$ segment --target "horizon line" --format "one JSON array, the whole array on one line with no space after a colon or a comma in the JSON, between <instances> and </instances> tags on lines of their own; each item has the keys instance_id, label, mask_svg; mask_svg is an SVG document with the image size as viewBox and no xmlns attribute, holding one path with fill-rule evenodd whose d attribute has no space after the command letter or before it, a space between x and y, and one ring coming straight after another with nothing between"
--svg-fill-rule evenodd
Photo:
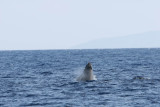
<instances>
[{"instance_id":1,"label":"horizon line","mask_svg":"<svg viewBox=\"0 0 160 107\"><path fill-rule=\"evenodd\" d=\"M113 50L126 49L160 49L160 47L144 47L136 48L132 47L134 48L77 48L73 49L75 48L69 49L8 49L4 50L6 49L1 50L0 48L0 51L50 51L54 50L52 51L57 50Z\"/></svg>"}]
</instances>

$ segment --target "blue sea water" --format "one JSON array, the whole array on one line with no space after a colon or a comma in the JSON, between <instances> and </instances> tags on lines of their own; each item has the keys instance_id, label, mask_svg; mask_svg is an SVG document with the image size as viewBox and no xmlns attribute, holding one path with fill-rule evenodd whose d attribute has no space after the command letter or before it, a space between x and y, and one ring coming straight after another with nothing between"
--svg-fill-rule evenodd
<instances>
[{"instance_id":1,"label":"blue sea water","mask_svg":"<svg viewBox=\"0 0 160 107\"><path fill-rule=\"evenodd\" d=\"M3 107L159 107L160 105L160 49L104 49L100 50L48 50L26 51L0 51L0 106ZM89 62L91 62L93 67L93 71L96 76L97 80L96 81L78 82L76 81L76 77L82 72L85 66Z\"/></svg>"}]
</instances>

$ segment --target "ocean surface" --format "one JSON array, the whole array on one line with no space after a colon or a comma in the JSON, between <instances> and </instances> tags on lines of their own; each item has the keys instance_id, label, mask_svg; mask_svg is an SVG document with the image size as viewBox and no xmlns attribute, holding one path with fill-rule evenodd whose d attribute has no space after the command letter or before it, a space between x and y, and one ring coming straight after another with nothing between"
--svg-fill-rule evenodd
<instances>
[{"instance_id":1,"label":"ocean surface","mask_svg":"<svg viewBox=\"0 0 160 107\"><path fill-rule=\"evenodd\" d=\"M104 49L98 50L47 50L25 51L0 51L0 107L160 107L160 49ZM92 81L80 82L76 82L76 78L83 71L85 67L88 62L92 62L93 71L96 76L97 80Z\"/></svg>"}]
</instances>

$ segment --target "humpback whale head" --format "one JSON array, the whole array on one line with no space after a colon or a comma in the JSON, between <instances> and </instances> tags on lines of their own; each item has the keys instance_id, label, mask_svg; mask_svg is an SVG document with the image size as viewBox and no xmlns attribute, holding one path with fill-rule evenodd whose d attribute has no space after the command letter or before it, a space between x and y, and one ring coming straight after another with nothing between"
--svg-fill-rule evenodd
<instances>
[{"instance_id":1,"label":"humpback whale head","mask_svg":"<svg viewBox=\"0 0 160 107\"><path fill-rule=\"evenodd\" d=\"M88 63L85 68L83 72L84 80L93 80L93 72L91 63Z\"/></svg>"},{"instance_id":2,"label":"humpback whale head","mask_svg":"<svg viewBox=\"0 0 160 107\"><path fill-rule=\"evenodd\" d=\"M88 63L85 68L87 70L88 70L92 71L92 67L91 63Z\"/></svg>"},{"instance_id":3,"label":"humpback whale head","mask_svg":"<svg viewBox=\"0 0 160 107\"><path fill-rule=\"evenodd\" d=\"M91 63L88 63L85 67L84 71L82 73L77 79L77 81L85 81L92 80L96 80L95 75L94 77Z\"/></svg>"}]
</instances>

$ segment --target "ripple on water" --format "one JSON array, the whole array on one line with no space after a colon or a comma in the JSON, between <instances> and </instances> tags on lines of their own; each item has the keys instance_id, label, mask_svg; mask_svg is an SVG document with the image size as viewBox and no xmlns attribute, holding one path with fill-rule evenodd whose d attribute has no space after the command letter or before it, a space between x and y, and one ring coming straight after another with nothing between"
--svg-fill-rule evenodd
<instances>
[{"instance_id":1,"label":"ripple on water","mask_svg":"<svg viewBox=\"0 0 160 107\"><path fill-rule=\"evenodd\" d=\"M153 49L149 50L143 49L120 49L116 50L61 50L39 51L12 51L0 52L0 106L9 107L27 106L28 107L34 106L41 107L53 107L51 106L60 107L91 107L125 107L134 107L139 106L143 107L147 106L154 107L159 107L160 103L159 97L160 93L159 88L160 90L160 69L159 65L160 55L157 53L160 53L160 49ZM73 74L76 69L84 67L89 60L92 64L94 73L98 79L94 81L79 82L75 81L76 75ZM151 79L146 79L149 77Z\"/></svg>"}]
</instances>

